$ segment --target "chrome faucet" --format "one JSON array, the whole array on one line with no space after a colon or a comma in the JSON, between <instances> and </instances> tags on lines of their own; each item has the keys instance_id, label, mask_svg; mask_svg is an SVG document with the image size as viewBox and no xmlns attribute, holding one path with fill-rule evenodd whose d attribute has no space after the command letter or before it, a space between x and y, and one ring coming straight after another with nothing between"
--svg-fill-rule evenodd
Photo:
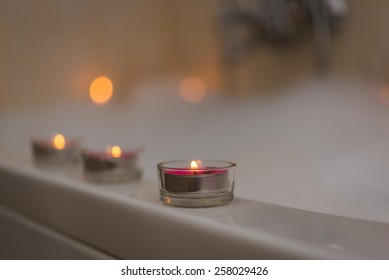
<instances>
[{"instance_id":1,"label":"chrome faucet","mask_svg":"<svg viewBox=\"0 0 389 280\"><path fill-rule=\"evenodd\" d=\"M347 16L349 10L347 0L214 0L214 6L224 54L231 61L236 62L243 56L256 46L260 44L285 45L304 36L309 30L313 30L313 37L315 49L315 63L316 69L319 74L324 74L328 72L331 47L331 39L333 31L336 30L342 20Z\"/></svg>"}]
</instances>

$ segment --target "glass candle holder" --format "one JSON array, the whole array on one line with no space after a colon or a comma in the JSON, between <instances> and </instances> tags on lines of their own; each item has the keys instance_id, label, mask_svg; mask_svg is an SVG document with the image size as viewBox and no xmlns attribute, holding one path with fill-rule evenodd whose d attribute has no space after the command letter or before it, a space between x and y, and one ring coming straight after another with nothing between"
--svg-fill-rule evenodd
<instances>
[{"instance_id":1,"label":"glass candle holder","mask_svg":"<svg viewBox=\"0 0 389 280\"><path fill-rule=\"evenodd\" d=\"M168 205L183 207L199 207L222 206L232 201L233 197L236 164L231 162L212 160L181 160L177 161L160 162L157 166L160 186L160 197L161 201Z\"/></svg>"},{"instance_id":2,"label":"glass candle holder","mask_svg":"<svg viewBox=\"0 0 389 280\"><path fill-rule=\"evenodd\" d=\"M36 138L32 139L31 144L33 157L35 161L38 165L50 166L63 165L74 164L78 163L79 159L79 139L72 139L68 140L61 134L56 134L49 138Z\"/></svg>"},{"instance_id":3,"label":"glass candle holder","mask_svg":"<svg viewBox=\"0 0 389 280\"><path fill-rule=\"evenodd\" d=\"M87 150L82 150L82 155L85 178L89 181L100 183L119 183L133 181L137 180L141 178L141 171L138 165L138 160L141 149L137 149L123 152L119 146L109 146L105 151Z\"/></svg>"}]
</instances>

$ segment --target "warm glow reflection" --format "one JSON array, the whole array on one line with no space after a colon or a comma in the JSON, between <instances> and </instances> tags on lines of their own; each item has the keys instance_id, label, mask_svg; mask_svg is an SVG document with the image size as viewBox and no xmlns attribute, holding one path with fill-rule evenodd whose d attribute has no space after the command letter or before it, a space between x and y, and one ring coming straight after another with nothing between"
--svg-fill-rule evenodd
<instances>
[{"instance_id":1,"label":"warm glow reflection","mask_svg":"<svg viewBox=\"0 0 389 280\"><path fill-rule=\"evenodd\" d=\"M110 148L110 154L113 156L111 157L118 158L121 156L122 152L120 147L118 146L114 146Z\"/></svg>"},{"instance_id":2,"label":"warm glow reflection","mask_svg":"<svg viewBox=\"0 0 389 280\"><path fill-rule=\"evenodd\" d=\"M206 92L206 88L205 83L201 79L194 77L189 77L185 79L181 82L180 89L180 93L183 99L188 102L192 103L196 103L200 101L204 98Z\"/></svg>"},{"instance_id":3,"label":"warm glow reflection","mask_svg":"<svg viewBox=\"0 0 389 280\"><path fill-rule=\"evenodd\" d=\"M53 138L53 144L56 149L60 150L64 149L64 148L66 144L66 142L64 136L61 134L56 134Z\"/></svg>"},{"instance_id":4,"label":"warm glow reflection","mask_svg":"<svg viewBox=\"0 0 389 280\"><path fill-rule=\"evenodd\" d=\"M388 106L389 106L389 87L385 85L384 85L380 87L378 95L380 101L383 105Z\"/></svg>"},{"instance_id":5,"label":"warm glow reflection","mask_svg":"<svg viewBox=\"0 0 389 280\"><path fill-rule=\"evenodd\" d=\"M191 169L198 169L198 165L196 161L192 160L194 161L191 161Z\"/></svg>"},{"instance_id":6,"label":"warm glow reflection","mask_svg":"<svg viewBox=\"0 0 389 280\"><path fill-rule=\"evenodd\" d=\"M108 77L104 76L101 76L93 80L90 86L90 96L93 101L94 102L98 104L103 104L107 102L111 98L113 91L113 86L112 82Z\"/></svg>"}]
</instances>

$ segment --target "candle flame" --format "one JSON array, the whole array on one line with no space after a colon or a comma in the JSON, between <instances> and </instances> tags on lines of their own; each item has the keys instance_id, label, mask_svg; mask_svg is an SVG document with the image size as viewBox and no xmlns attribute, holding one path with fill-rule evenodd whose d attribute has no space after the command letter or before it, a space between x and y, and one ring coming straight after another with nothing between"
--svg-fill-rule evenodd
<instances>
[{"instance_id":1,"label":"candle flame","mask_svg":"<svg viewBox=\"0 0 389 280\"><path fill-rule=\"evenodd\" d=\"M56 134L53 138L53 144L56 149L60 150L64 149L65 145L66 145L66 141L63 135L61 134Z\"/></svg>"},{"instance_id":2,"label":"candle flame","mask_svg":"<svg viewBox=\"0 0 389 280\"><path fill-rule=\"evenodd\" d=\"M198 165L196 161L194 160L192 161L191 162L191 169L198 169Z\"/></svg>"},{"instance_id":3,"label":"candle flame","mask_svg":"<svg viewBox=\"0 0 389 280\"><path fill-rule=\"evenodd\" d=\"M113 146L112 148L111 146L110 153L113 156L111 157L118 158L121 156L122 152L120 147L118 146Z\"/></svg>"},{"instance_id":4,"label":"candle flame","mask_svg":"<svg viewBox=\"0 0 389 280\"><path fill-rule=\"evenodd\" d=\"M100 76L93 80L90 86L90 96L93 102L97 103L98 104L103 104L110 100L111 97L113 92L113 85L111 79L105 76Z\"/></svg>"}]
</instances>

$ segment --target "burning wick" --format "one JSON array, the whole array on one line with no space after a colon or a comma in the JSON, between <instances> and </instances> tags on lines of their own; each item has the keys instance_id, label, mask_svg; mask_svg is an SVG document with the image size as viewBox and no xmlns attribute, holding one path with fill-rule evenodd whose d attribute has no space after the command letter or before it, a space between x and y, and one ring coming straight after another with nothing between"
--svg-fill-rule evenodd
<instances>
[{"instance_id":1,"label":"burning wick","mask_svg":"<svg viewBox=\"0 0 389 280\"><path fill-rule=\"evenodd\" d=\"M194 161L191 161L191 169L193 170L197 170L198 169L198 165L196 161L192 160ZM195 176L196 174L197 176L197 172L195 171L193 171Z\"/></svg>"},{"instance_id":2,"label":"burning wick","mask_svg":"<svg viewBox=\"0 0 389 280\"><path fill-rule=\"evenodd\" d=\"M53 138L53 143L54 147L58 150L63 150L65 148L66 142L66 141L63 135L61 134L56 134Z\"/></svg>"},{"instance_id":3,"label":"burning wick","mask_svg":"<svg viewBox=\"0 0 389 280\"><path fill-rule=\"evenodd\" d=\"M121 148L118 146L111 146L113 147L108 147L107 152L107 154L109 154L114 158L120 158L122 153Z\"/></svg>"}]
</instances>

